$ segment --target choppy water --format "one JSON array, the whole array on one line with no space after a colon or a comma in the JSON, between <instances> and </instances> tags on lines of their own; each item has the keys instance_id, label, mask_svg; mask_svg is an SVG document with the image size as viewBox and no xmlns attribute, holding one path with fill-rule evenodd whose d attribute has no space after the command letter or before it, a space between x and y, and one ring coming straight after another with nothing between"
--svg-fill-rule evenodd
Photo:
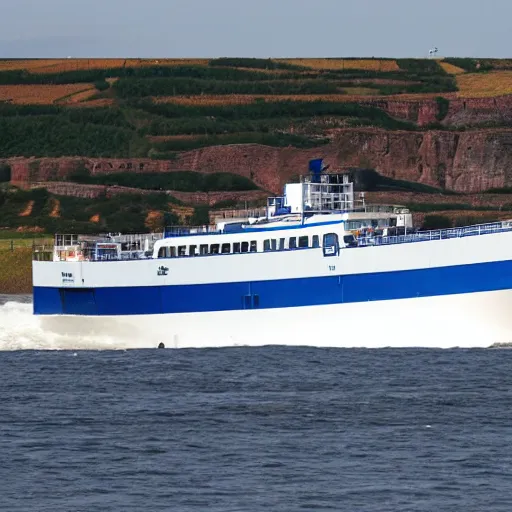
<instances>
[{"instance_id":1,"label":"choppy water","mask_svg":"<svg viewBox=\"0 0 512 512\"><path fill-rule=\"evenodd\" d=\"M337 510L360 511L512 511L512 350L363 350L268 347L259 348L111 351L0 351L0 511L256 511Z\"/></svg>"}]
</instances>

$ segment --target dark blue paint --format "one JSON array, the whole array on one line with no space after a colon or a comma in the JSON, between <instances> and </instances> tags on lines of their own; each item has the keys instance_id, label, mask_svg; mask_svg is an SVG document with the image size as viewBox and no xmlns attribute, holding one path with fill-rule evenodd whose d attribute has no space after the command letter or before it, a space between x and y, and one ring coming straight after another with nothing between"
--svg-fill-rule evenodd
<instances>
[{"instance_id":1,"label":"dark blue paint","mask_svg":"<svg viewBox=\"0 0 512 512\"><path fill-rule=\"evenodd\" d=\"M160 287L162 296L162 313L177 313L201 311L222 311L243 309L243 297L250 292L250 284L246 282L240 282L236 283L224 283L193 285L186 285L164 286Z\"/></svg>"},{"instance_id":2,"label":"dark blue paint","mask_svg":"<svg viewBox=\"0 0 512 512\"><path fill-rule=\"evenodd\" d=\"M57 288L34 287L34 314L57 314L68 313L72 310L77 314L106 315L122 315L222 311L259 308L279 308L398 299L467 293L508 289L512 289L512 260L450 267L340 276L336 275L321 277L246 282L145 287L134 287L98 288L94 290L95 308L91 306L90 295L79 295L66 288L63 295L71 301L64 304Z\"/></svg>"},{"instance_id":3,"label":"dark blue paint","mask_svg":"<svg viewBox=\"0 0 512 512\"><path fill-rule=\"evenodd\" d=\"M64 314L75 315L92 315L105 314L96 302L94 289L78 288L68 288L59 290L62 306L62 310Z\"/></svg>"},{"instance_id":4,"label":"dark blue paint","mask_svg":"<svg viewBox=\"0 0 512 512\"><path fill-rule=\"evenodd\" d=\"M61 314L63 313L61 297L59 288L47 287L33 287L33 310L34 314L46 315L49 314Z\"/></svg>"},{"instance_id":5,"label":"dark blue paint","mask_svg":"<svg viewBox=\"0 0 512 512\"><path fill-rule=\"evenodd\" d=\"M126 315L149 314L160 313L162 308L161 293L161 287L119 287L115 288L96 288L96 301L101 315L116 315L121 314Z\"/></svg>"}]
</instances>

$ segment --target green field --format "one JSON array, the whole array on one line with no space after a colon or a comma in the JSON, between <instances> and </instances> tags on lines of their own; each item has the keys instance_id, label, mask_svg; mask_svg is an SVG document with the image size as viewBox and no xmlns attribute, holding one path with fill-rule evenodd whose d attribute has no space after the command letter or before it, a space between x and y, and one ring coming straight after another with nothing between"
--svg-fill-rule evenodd
<instances>
[{"instance_id":1,"label":"green field","mask_svg":"<svg viewBox=\"0 0 512 512\"><path fill-rule=\"evenodd\" d=\"M14 293L18 294L25 293L30 293L32 289L32 276L31 272L32 264L32 248L19 248L13 251L0 248L0 293Z\"/></svg>"}]
</instances>

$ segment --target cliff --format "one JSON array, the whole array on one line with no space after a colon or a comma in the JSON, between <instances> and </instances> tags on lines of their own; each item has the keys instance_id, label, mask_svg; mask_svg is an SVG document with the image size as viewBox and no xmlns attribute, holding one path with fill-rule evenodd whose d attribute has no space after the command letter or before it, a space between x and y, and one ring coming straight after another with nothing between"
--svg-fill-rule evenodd
<instances>
[{"instance_id":1,"label":"cliff","mask_svg":"<svg viewBox=\"0 0 512 512\"><path fill-rule=\"evenodd\" d=\"M405 95L388 98L382 97L378 99L362 100L358 98L358 104L379 108L394 118L413 123L421 127L427 126L441 121L442 125L449 127L474 126L489 123L496 125L512 123L512 95L507 95L491 97L459 97L453 93L442 95L449 102L447 112L441 112L439 104L434 93L419 100L411 95Z\"/></svg>"},{"instance_id":2,"label":"cliff","mask_svg":"<svg viewBox=\"0 0 512 512\"><path fill-rule=\"evenodd\" d=\"M284 183L293 177L306 171L309 159L322 156L333 170L357 166L374 168L383 175L395 178L418 182L459 192L474 193L497 187L512 186L512 129L505 128L465 131L389 131L369 128L333 130L329 144L314 149L280 148L250 144L215 146L179 153L174 160L75 158L38 159L18 158L10 159L12 183L19 184L61 180L65 180L74 169L84 166L94 174L132 171L143 172L169 172L181 170L206 173L223 172L235 173L252 179L260 188L279 194Z\"/></svg>"},{"instance_id":3,"label":"cliff","mask_svg":"<svg viewBox=\"0 0 512 512\"><path fill-rule=\"evenodd\" d=\"M184 203L197 205L201 204L213 206L217 203L227 201L252 201L260 199L266 199L267 195L264 191L259 190L230 192L226 191L200 192L185 192L173 190L161 191L143 190L145 189L116 186L94 185L62 181L40 181L42 182L25 183L21 184L23 188L45 188L52 194L91 199L96 199L103 196L110 197L121 194L141 194L146 195L154 193L163 194L167 194Z\"/></svg>"}]
</instances>

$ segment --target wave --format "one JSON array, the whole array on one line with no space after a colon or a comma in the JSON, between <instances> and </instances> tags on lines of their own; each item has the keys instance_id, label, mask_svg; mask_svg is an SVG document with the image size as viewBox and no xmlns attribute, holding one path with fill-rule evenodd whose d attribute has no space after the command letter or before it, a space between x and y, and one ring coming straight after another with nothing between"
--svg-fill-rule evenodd
<instances>
[{"instance_id":1,"label":"wave","mask_svg":"<svg viewBox=\"0 0 512 512\"><path fill-rule=\"evenodd\" d=\"M17 297L13 299L7 299L4 295L0 301L0 351L33 350L91 350L122 349L126 347L121 337L100 335L64 335L46 330L42 325L41 318L33 315L32 304L24 297Z\"/></svg>"},{"instance_id":2,"label":"wave","mask_svg":"<svg viewBox=\"0 0 512 512\"><path fill-rule=\"evenodd\" d=\"M293 308L252 310L249 323L246 311L225 311L168 315L140 315L113 317L93 317L58 315L41 316L33 315L31 296L0 296L0 351L33 350L104 350L155 349L163 342L167 348L208 348L277 345L341 348L481 348L510 346L510 311L512 296L509 290L495 292L395 301L310 307L306 310ZM341 331L332 328L344 323ZM343 323L343 318L347 318L351 321ZM424 321L429 318L438 320Z\"/></svg>"}]
</instances>

